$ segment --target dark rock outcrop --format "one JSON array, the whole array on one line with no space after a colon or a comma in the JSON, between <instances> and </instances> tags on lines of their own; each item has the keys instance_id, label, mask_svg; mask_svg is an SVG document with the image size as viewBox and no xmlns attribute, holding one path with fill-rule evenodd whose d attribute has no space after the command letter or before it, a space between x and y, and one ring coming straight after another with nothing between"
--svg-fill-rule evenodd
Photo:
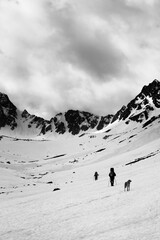
<instances>
[{"instance_id":1,"label":"dark rock outcrop","mask_svg":"<svg viewBox=\"0 0 160 240\"><path fill-rule=\"evenodd\" d=\"M60 113L55 116L49 120L46 120L40 117L31 114L26 110L21 112L12 104L7 95L0 93L0 128L8 126L13 131L16 127L20 127L22 133L22 129L27 127L29 132L32 133L32 131L38 135L44 135L49 132L55 132L59 134L63 134L67 132L71 133L73 135L79 134L81 131L85 132L95 128L95 129L99 130L108 125L111 121L113 116L109 115L104 117L100 117L95 115L88 112L81 111L75 110L70 110L64 113ZM17 113L18 110L18 115Z\"/></svg>"},{"instance_id":2,"label":"dark rock outcrop","mask_svg":"<svg viewBox=\"0 0 160 240\"><path fill-rule=\"evenodd\" d=\"M81 132L79 131L85 131L90 130L95 128L98 130L99 130L106 126L110 123L113 116L111 115L109 115L105 117L100 117L90 113L83 111L74 110L70 110L65 113L64 114L60 113L56 115L53 119L55 127L55 131L60 134L64 134L67 131L71 133L73 136Z\"/></svg>"},{"instance_id":3,"label":"dark rock outcrop","mask_svg":"<svg viewBox=\"0 0 160 240\"><path fill-rule=\"evenodd\" d=\"M122 106L122 108L113 116L112 121L112 122L116 121L116 120L121 118L121 117L125 111L126 110L126 106Z\"/></svg>"},{"instance_id":4,"label":"dark rock outcrop","mask_svg":"<svg viewBox=\"0 0 160 240\"><path fill-rule=\"evenodd\" d=\"M127 120L126 122L127 124L130 120L132 121L141 122L145 121L149 118L150 112L154 110L156 108L160 108L160 82L157 80L155 80L147 86L145 86L143 87L141 92L131 101L129 103L126 107L124 105L114 116L112 122L113 122L118 119L121 120Z\"/></svg>"},{"instance_id":5,"label":"dark rock outcrop","mask_svg":"<svg viewBox=\"0 0 160 240\"><path fill-rule=\"evenodd\" d=\"M0 128L3 127L7 126L6 125L10 126L10 127L13 131L14 129L17 125L16 121L17 113L17 109L13 103L11 102L6 94L0 93Z\"/></svg>"},{"instance_id":6,"label":"dark rock outcrop","mask_svg":"<svg viewBox=\"0 0 160 240\"><path fill-rule=\"evenodd\" d=\"M141 92L131 101L129 102L127 106L123 106L115 115L99 116L92 114L88 112L75 110L68 110L67 112L58 114L49 120L46 120L40 117L29 114L25 109L22 113L17 109L15 105L11 102L6 94L0 93L0 128L7 127L12 130L19 128L23 135L23 129L27 130L29 133L33 133L35 135L44 135L47 133L52 133L64 134L68 132L73 135L81 134L82 137L83 132L95 130L101 130L109 124L115 122L116 120L123 121L128 124L132 121L141 123L143 121L144 127L151 123L155 118L150 113L154 111L154 109L160 108L160 82L157 80L155 80L147 86L143 87ZM150 120L151 116L153 118Z\"/></svg>"},{"instance_id":7,"label":"dark rock outcrop","mask_svg":"<svg viewBox=\"0 0 160 240\"><path fill-rule=\"evenodd\" d=\"M111 124L112 118L113 120L113 115L110 114L104 117L103 116L101 117L99 122L97 126L97 130L100 130L107 126L110 122Z\"/></svg>"}]
</instances>

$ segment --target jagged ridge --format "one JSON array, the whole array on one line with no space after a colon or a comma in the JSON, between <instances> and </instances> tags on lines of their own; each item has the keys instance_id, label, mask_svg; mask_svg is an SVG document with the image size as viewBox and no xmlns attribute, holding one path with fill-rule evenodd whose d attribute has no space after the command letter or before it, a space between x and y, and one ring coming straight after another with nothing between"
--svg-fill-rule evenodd
<instances>
[{"instance_id":1,"label":"jagged ridge","mask_svg":"<svg viewBox=\"0 0 160 240\"><path fill-rule=\"evenodd\" d=\"M21 127L21 130L24 126L28 128L28 132L32 132L33 127L36 135L44 135L49 132L54 132L59 134L63 134L67 131L73 135L80 133L80 131L85 131L90 130L95 128L95 129L99 130L106 126L111 122L113 115L101 116L97 116L93 114L87 112L75 110L70 110L64 113L60 113L55 116L49 120L46 120L40 117L33 115L29 114L27 110L20 112L11 102L6 94L0 93L0 128L6 127L6 126L13 130L16 128Z\"/></svg>"},{"instance_id":2,"label":"jagged ridge","mask_svg":"<svg viewBox=\"0 0 160 240\"><path fill-rule=\"evenodd\" d=\"M127 125L132 121L142 123L140 122L144 122L143 127L144 127L151 122L160 117L160 110L157 114L157 116L154 116L155 112L153 111L160 108L160 82L156 79L147 86L144 86L141 91L133 100L129 102L127 106L123 106L114 116L110 114L106 116L99 116L92 114L88 112L75 110L68 110L67 112L58 114L54 117L49 120L44 119L28 113L26 109L21 113L12 102L11 102L6 94L0 93L0 128L5 128L6 126L10 128L10 130L26 127L28 132L32 132L34 128L34 135L44 135L47 133L54 133L63 134L67 132L73 135L79 134L82 130L84 132L93 130L100 130L107 126L107 125L116 121L124 121Z\"/></svg>"},{"instance_id":3,"label":"jagged ridge","mask_svg":"<svg viewBox=\"0 0 160 240\"><path fill-rule=\"evenodd\" d=\"M150 113L156 109L156 108L160 108L160 83L159 81L155 79L154 81L147 86L144 86L141 91L133 100L129 102L127 106L123 106L114 116L112 120L112 122L116 121L117 120L123 120L127 124L131 121L141 122L145 121L150 118Z\"/></svg>"}]
</instances>

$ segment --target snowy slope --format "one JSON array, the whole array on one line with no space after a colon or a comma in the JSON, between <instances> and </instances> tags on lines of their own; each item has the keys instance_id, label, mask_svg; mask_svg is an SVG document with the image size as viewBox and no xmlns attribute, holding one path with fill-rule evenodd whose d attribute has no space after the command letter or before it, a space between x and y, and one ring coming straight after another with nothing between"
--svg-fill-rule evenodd
<instances>
[{"instance_id":1,"label":"snowy slope","mask_svg":"<svg viewBox=\"0 0 160 240\"><path fill-rule=\"evenodd\" d=\"M145 129L140 125L136 129L134 125L127 130L123 131L123 127L115 124L114 128L108 132L104 132L72 137L69 134L65 139L61 136L55 140L49 141L27 140L19 140L11 138L3 137L0 142L0 174L1 190L0 199L1 203L0 208L1 215L0 222L0 239L83 239L138 239L158 239L160 233L159 229L160 225L160 202L159 204L160 177L159 173L160 165L159 125L157 119L157 123ZM108 181L108 174L109 170L113 165L117 174L116 183L115 187L111 188ZM129 179L132 180L130 192L123 192L123 186L124 182ZM99 180L94 182L93 175L96 170L100 173ZM60 188L60 191L52 191L56 188Z\"/></svg>"},{"instance_id":2,"label":"snowy slope","mask_svg":"<svg viewBox=\"0 0 160 240\"><path fill-rule=\"evenodd\" d=\"M90 165L75 167L68 169L64 166L59 171L55 172L56 168L56 161L52 161L37 168L33 163L28 164L22 163L18 165L13 163L8 165L8 169L1 166L1 180L6 173L2 171L7 171L11 178L0 182L3 187L0 197L1 199L0 210L1 214L0 223L0 239L83 239L124 239L159 239L160 233L160 204L159 200L160 180L159 170L160 166L159 156L160 150L159 140L156 140L135 150L128 152L122 153L106 160ZM108 173L110 166L115 166L117 175L115 187L110 187L108 183ZM131 192L123 192L123 182L132 178ZM95 169L100 173L99 180L95 183L93 176ZM129 165L124 165L138 158L143 160ZM36 175L41 173L39 180L30 174ZM156 154L148 158L144 158L153 152ZM52 191L59 186L60 191ZM46 183L53 180L53 184ZM22 172L25 179L21 178Z\"/></svg>"},{"instance_id":3,"label":"snowy slope","mask_svg":"<svg viewBox=\"0 0 160 240\"><path fill-rule=\"evenodd\" d=\"M15 240L48 240L52 239L57 240L77 240L81 239L88 240L151 240L149 239L158 240L160 236L160 203L159 199L160 185L160 132L159 123L160 123L158 102L146 89L143 93L149 101L147 102L139 96L120 112L116 116L113 122L98 132L96 128L92 131L80 132L74 136L68 132L64 134L56 134L53 139L49 134L43 140L41 137L20 139L12 136L0 136L0 143L0 240L6 240L10 239ZM116 177L116 183L114 187L110 186L108 177L109 169L115 167ZM130 192L124 192L124 182L130 179L132 180ZM99 176L98 181L94 181L94 172L98 170ZM154 109L144 114L147 108L148 104ZM143 117L139 116L140 112L143 112Z\"/></svg>"}]
</instances>

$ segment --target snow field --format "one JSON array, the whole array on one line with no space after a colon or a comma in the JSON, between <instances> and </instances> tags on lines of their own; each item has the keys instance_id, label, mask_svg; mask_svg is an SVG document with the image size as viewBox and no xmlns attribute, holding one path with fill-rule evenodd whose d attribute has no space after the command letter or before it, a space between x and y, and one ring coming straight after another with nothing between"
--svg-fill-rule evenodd
<instances>
[{"instance_id":1,"label":"snow field","mask_svg":"<svg viewBox=\"0 0 160 240\"><path fill-rule=\"evenodd\" d=\"M46 191L44 184L39 188L39 192L35 193L33 188L28 197L24 192L18 197L1 199L0 214L0 235L3 240L14 239L22 239L26 240L31 239L50 240L48 239L64 240L80 239L93 240L99 239L104 240L116 239L123 240L134 240L141 239L145 240L154 239L159 239L160 233L160 203L159 199L160 185L160 177L159 172L160 162L157 155L153 157L138 163L127 166L123 166L115 168L117 175L117 184L113 187L108 186L108 168L104 169L104 165L99 166L99 171L100 175L98 181L94 181L91 171L94 175L94 172L85 167L75 170L75 182L63 185L60 191L53 192L53 186ZM131 175L131 192L123 192L123 183ZM61 171L57 173L58 179L62 179L65 175L69 176L69 172ZM81 177L83 170L83 182Z\"/></svg>"},{"instance_id":2,"label":"snow field","mask_svg":"<svg viewBox=\"0 0 160 240\"><path fill-rule=\"evenodd\" d=\"M51 141L26 141L3 138L0 143L0 240L78 240L82 239L87 240L160 240L160 203L159 197L160 189L160 155L159 134L158 125L155 126L145 131L140 127L139 129L130 129L123 134L120 128L119 134L114 128L110 139L103 140L104 136L112 133L95 133L96 137L92 138L87 135L82 138L77 137L62 139L61 137ZM116 183L114 187L109 186L108 175L110 167L114 167L117 175L116 179ZM130 192L124 192L124 182L130 179L132 180ZM95 182L93 175L96 170L99 174L99 179ZM132 162L140 157L140 161L126 166L126 164ZM62 157L56 158L53 157L60 154L66 154ZM52 191L59 186L60 191ZM97 153L97 150L105 148L106 149ZM122 144L118 143L125 138L125 140ZM78 158L78 162L72 162ZM137 136L131 138L135 133ZM46 184L51 181L53 184ZM10 160L10 164L6 163Z\"/></svg>"}]
</instances>

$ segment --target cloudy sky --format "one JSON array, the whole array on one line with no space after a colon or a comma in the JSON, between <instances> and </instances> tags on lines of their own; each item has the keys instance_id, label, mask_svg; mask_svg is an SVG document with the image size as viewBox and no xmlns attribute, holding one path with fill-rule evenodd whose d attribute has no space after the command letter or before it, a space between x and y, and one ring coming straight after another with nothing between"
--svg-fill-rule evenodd
<instances>
[{"instance_id":1,"label":"cloudy sky","mask_svg":"<svg viewBox=\"0 0 160 240\"><path fill-rule=\"evenodd\" d=\"M0 92L6 93L14 104L21 110L26 109L30 112L48 119L52 116L59 112L67 111L69 109L77 109L91 112L100 115L105 115L109 113L114 113L138 94L142 87L152 81L156 78L160 80L160 1L152 0L0 0Z\"/></svg>"}]
</instances>

